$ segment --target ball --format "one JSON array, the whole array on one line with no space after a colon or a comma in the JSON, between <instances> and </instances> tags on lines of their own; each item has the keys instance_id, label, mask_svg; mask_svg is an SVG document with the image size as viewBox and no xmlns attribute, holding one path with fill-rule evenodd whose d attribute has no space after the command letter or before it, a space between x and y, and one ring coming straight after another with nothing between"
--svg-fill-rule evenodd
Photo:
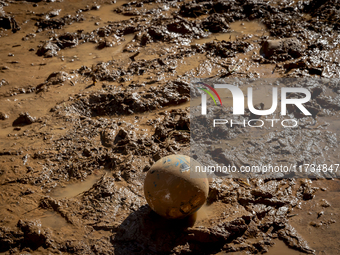
<instances>
[{"instance_id":1,"label":"ball","mask_svg":"<svg viewBox=\"0 0 340 255\"><path fill-rule=\"evenodd\" d=\"M200 173L196 179L197 173L195 173L195 178L190 176L190 171L194 171L196 166L201 166L199 162L184 155L171 155L160 159L150 168L146 176L144 184L144 193L147 201L152 210L164 217L170 219L180 219L190 215L197 211L205 202L209 191L209 183L205 173Z\"/></svg>"}]
</instances>

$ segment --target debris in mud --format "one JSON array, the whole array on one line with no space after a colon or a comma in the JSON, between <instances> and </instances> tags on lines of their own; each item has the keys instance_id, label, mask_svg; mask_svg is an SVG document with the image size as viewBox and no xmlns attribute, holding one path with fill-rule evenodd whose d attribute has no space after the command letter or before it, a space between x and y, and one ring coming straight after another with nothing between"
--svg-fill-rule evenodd
<instances>
[{"instance_id":1,"label":"debris in mud","mask_svg":"<svg viewBox=\"0 0 340 255\"><path fill-rule=\"evenodd\" d=\"M1 225L0 230L0 252L4 252L9 250L9 249L14 247L18 245L18 243L20 243L23 238L22 237L23 233L12 229L7 227L2 227Z\"/></svg>"},{"instance_id":2,"label":"debris in mud","mask_svg":"<svg viewBox=\"0 0 340 255\"><path fill-rule=\"evenodd\" d=\"M308 13L313 17L312 21L313 27L316 30L320 30L325 29L324 27L324 23L328 24L332 29L339 30L340 28L340 13L338 8L338 2L335 0L333 0L322 2L316 0L312 0L305 3L304 4L304 11Z\"/></svg>"},{"instance_id":3,"label":"debris in mud","mask_svg":"<svg viewBox=\"0 0 340 255\"><path fill-rule=\"evenodd\" d=\"M302 56L303 49L300 42L295 38L283 38L285 39L273 40L268 40L263 43L260 52L262 54L267 58L270 59L275 59L279 61L282 61L287 60L291 58L297 58Z\"/></svg>"},{"instance_id":4,"label":"debris in mud","mask_svg":"<svg viewBox=\"0 0 340 255\"><path fill-rule=\"evenodd\" d=\"M63 26L68 25L69 25L75 22L79 22L84 21L84 19L83 15L82 15L77 14L73 16L71 15L66 15L63 17L59 19L55 18L49 19L51 18L42 18L37 21L35 25L39 28L37 31L37 32L41 32L42 30L49 29L61 29Z\"/></svg>"},{"instance_id":5,"label":"debris in mud","mask_svg":"<svg viewBox=\"0 0 340 255\"><path fill-rule=\"evenodd\" d=\"M49 87L47 86L61 84L69 79L69 74L63 71L59 71L61 72L54 72L50 74L45 82L40 84L35 88L37 94L38 92L44 91Z\"/></svg>"},{"instance_id":6,"label":"debris in mud","mask_svg":"<svg viewBox=\"0 0 340 255\"><path fill-rule=\"evenodd\" d=\"M52 18L58 16L59 16L60 11L62 10L60 9L55 9L51 11L47 14L50 18Z\"/></svg>"},{"instance_id":7,"label":"debris in mud","mask_svg":"<svg viewBox=\"0 0 340 255\"><path fill-rule=\"evenodd\" d=\"M130 89L126 89L123 91L119 91L111 93L98 93L77 99L73 104L73 108L69 108L75 113L80 113L84 116L92 116L117 115L139 113L157 109L166 106L176 105L189 101L189 86L184 83L169 82L162 87L151 87L142 93L140 92L134 92Z\"/></svg>"},{"instance_id":8,"label":"debris in mud","mask_svg":"<svg viewBox=\"0 0 340 255\"><path fill-rule=\"evenodd\" d=\"M288 225L285 229L279 231L278 234L279 238L285 242L285 244L291 248L295 249L308 254L314 254L315 252L314 250L309 247L306 241L301 238L301 237L292 226Z\"/></svg>"},{"instance_id":9,"label":"debris in mud","mask_svg":"<svg viewBox=\"0 0 340 255\"><path fill-rule=\"evenodd\" d=\"M7 81L4 79L3 78L0 82L0 87L7 85L9 85L8 81ZM2 70L4 68L3 66Z\"/></svg>"},{"instance_id":10,"label":"debris in mud","mask_svg":"<svg viewBox=\"0 0 340 255\"><path fill-rule=\"evenodd\" d=\"M45 248L51 245L50 240L51 233L50 230L43 228L41 224L40 220L19 220L15 228L8 228L0 227L0 253L8 250L11 248L19 247L21 249L29 248L30 249L35 250L41 246Z\"/></svg>"},{"instance_id":11,"label":"debris in mud","mask_svg":"<svg viewBox=\"0 0 340 255\"><path fill-rule=\"evenodd\" d=\"M39 56L43 56L48 58L51 57L56 56L59 54L57 53L60 49L57 44L50 42L52 41L47 41L49 42L46 42L42 45L38 46L37 55Z\"/></svg>"},{"instance_id":12,"label":"debris in mud","mask_svg":"<svg viewBox=\"0 0 340 255\"><path fill-rule=\"evenodd\" d=\"M202 23L203 28L213 33L226 32L229 28L229 26L225 19L224 15L216 13L215 14L209 15L209 17L205 20Z\"/></svg>"},{"instance_id":13,"label":"debris in mud","mask_svg":"<svg viewBox=\"0 0 340 255\"><path fill-rule=\"evenodd\" d=\"M50 235L49 231L47 229L43 229L40 220L30 221L19 220L18 224L17 225L19 229L23 232L23 239L22 244L21 242L22 247L29 247L34 250L43 245L47 246L47 240L49 239Z\"/></svg>"},{"instance_id":14,"label":"debris in mud","mask_svg":"<svg viewBox=\"0 0 340 255\"><path fill-rule=\"evenodd\" d=\"M12 16L8 14L4 11L2 6L0 6L0 27L1 27L5 29L11 29L13 33L18 32L16 31L20 30L20 26L18 25L16 20L15 20L14 16Z\"/></svg>"},{"instance_id":15,"label":"debris in mud","mask_svg":"<svg viewBox=\"0 0 340 255\"><path fill-rule=\"evenodd\" d=\"M64 33L66 34L62 34L56 38L56 43L60 49L62 49L70 47L70 48L75 47L78 45L78 33Z\"/></svg>"},{"instance_id":16,"label":"debris in mud","mask_svg":"<svg viewBox=\"0 0 340 255\"><path fill-rule=\"evenodd\" d=\"M46 81L52 85L58 84L64 82L68 79L69 74L63 71L59 71L61 72L54 72L48 76L47 80Z\"/></svg>"},{"instance_id":17,"label":"debris in mud","mask_svg":"<svg viewBox=\"0 0 340 255\"><path fill-rule=\"evenodd\" d=\"M321 201L321 206L327 208L325 207L330 207L331 205L327 200L323 199Z\"/></svg>"},{"instance_id":18,"label":"debris in mud","mask_svg":"<svg viewBox=\"0 0 340 255\"><path fill-rule=\"evenodd\" d=\"M92 5L91 8L88 4L85 8L82 8L76 11L76 13L86 12L92 10L99 10L101 6L96 4Z\"/></svg>"},{"instance_id":19,"label":"debris in mud","mask_svg":"<svg viewBox=\"0 0 340 255\"><path fill-rule=\"evenodd\" d=\"M23 113L20 113L18 118L12 123L12 126L22 126L29 125L35 122L36 120L37 119L33 117L27 112Z\"/></svg>"},{"instance_id":20,"label":"debris in mud","mask_svg":"<svg viewBox=\"0 0 340 255\"><path fill-rule=\"evenodd\" d=\"M301 194L303 200L308 200L313 199L315 195L313 194L316 192L317 188L312 188L308 182L304 181L303 181L298 191L297 190L298 194Z\"/></svg>"},{"instance_id":21,"label":"debris in mud","mask_svg":"<svg viewBox=\"0 0 340 255\"><path fill-rule=\"evenodd\" d=\"M98 44L97 49L102 49L106 47L112 47L118 45L123 41L125 40L124 38L114 35L110 37L105 37L105 39L100 38Z\"/></svg>"},{"instance_id":22,"label":"debris in mud","mask_svg":"<svg viewBox=\"0 0 340 255\"><path fill-rule=\"evenodd\" d=\"M27 41L32 39L36 37L36 34L34 33L30 33L26 35L22 38L23 41Z\"/></svg>"},{"instance_id":23,"label":"debris in mud","mask_svg":"<svg viewBox=\"0 0 340 255\"><path fill-rule=\"evenodd\" d=\"M9 118L9 117L6 113L0 112L0 120L4 120Z\"/></svg>"},{"instance_id":24,"label":"debris in mud","mask_svg":"<svg viewBox=\"0 0 340 255\"><path fill-rule=\"evenodd\" d=\"M253 49L253 45L247 42L241 41L230 42L224 41L218 42L220 41L215 41L207 43L206 43L204 47L207 51L209 53L213 56L219 56L225 58L229 57L233 57L238 53L245 53Z\"/></svg>"}]
</instances>

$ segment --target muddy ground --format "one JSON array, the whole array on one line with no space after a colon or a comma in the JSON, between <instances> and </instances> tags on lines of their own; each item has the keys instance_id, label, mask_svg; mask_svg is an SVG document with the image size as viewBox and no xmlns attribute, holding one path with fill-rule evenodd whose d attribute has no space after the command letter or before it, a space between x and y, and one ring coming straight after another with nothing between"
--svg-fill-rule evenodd
<instances>
[{"instance_id":1,"label":"muddy ground","mask_svg":"<svg viewBox=\"0 0 340 255\"><path fill-rule=\"evenodd\" d=\"M309 107L313 112L311 119L302 120L301 132L309 131L312 138L306 153L311 157L327 154L328 148L338 164L340 89L340 65L339 56L340 4L338 0L316 1L259 1L255 0L209 1L105 1L74 0L54 1L5 1L0 1L0 128L0 254L259 254L336 254L340 252L339 234L340 182L331 176L319 176L315 179L298 178L280 179L245 179L215 178L210 185L210 193L207 203L198 213L196 220L166 221L152 212L146 203L143 192L143 178L153 163L165 155L190 153L190 82L193 77L206 78L278 78L282 77L323 79L323 85L312 86L313 100ZM287 141L277 139L274 149L294 155L294 145L287 145ZM332 145L317 152L312 145L319 141L327 141ZM271 149L255 142L252 149L264 148L263 153L272 153ZM268 47L268 40L281 39L275 47ZM311 127L310 123L323 117L321 124ZM230 139L237 143L238 136L231 133ZM237 153L246 153L240 147Z\"/></svg>"}]
</instances>

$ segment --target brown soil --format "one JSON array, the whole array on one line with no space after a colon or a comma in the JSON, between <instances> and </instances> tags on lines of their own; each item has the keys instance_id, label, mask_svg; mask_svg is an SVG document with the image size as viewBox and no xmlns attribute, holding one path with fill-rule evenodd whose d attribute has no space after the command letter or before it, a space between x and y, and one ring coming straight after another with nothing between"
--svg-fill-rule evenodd
<instances>
[{"instance_id":1,"label":"brown soil","mask_svg":"<svg viewBox=\"0 0 340 255\"><path fill-rule=\"evenodd\" d=\"M312 87L313 103L308 107L314 111L311 119L301 120L315 143L328 141L332 150L331 161L338 164L340 92L340 61L339 36L340 4L338 0L316 1L257 0L209 1L159 1L147 0L127 1L91 0L45 1L5 1L0 1L0 158L0 254L259 254L336 254L340 252L338 239L340 216L340 182L324 175L312 180L304 178L276 179L251 178L247 179L215 178L210 184L210 193L207 203L196 215L184 220L165 220L151 211L144 198L143 183L146 173L155 161L169 154L190 154L190 108L197 103L190 102L190 82L192 77L205 78L268 78L291 77L322 79L328 82ZM230 145L239 143L242 131L235 135L231 134ZM269 154L270 146L259 142L256 146L262 146ZM310 157L327 152L312 150ZM315 119L320 122L312 128L308 123ZM246 151L242 148L234 152L241 155ZM257 93L266 92L262 87Z\"/></svg>"}]
</instances>

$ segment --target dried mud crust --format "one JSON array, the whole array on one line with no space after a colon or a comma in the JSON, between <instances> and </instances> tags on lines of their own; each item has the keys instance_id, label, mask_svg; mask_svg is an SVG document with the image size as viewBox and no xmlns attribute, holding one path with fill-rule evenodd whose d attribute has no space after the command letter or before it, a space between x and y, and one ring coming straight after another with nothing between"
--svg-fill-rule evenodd
<instances>
[{"instance_id":1,"label":"dried mud crust","mask_svg":"<svg viewBox=\"0 0 340 255\"><path fill-rule=\"evenodd\" d=\"M31 59L41 64L34 75L44 76L26 85L21 59L5 62L1 67L0 97L1 105L0 122L4 124L6 135L1 142L0 164L0 251L9 254L23 253L108 254L210 254L241 251L253 254L268 252L279 238L290 248L313 255L313 250L293 227L290 220L303 204L313 204L320 191L310 180L294 178L285 179L263 178L238 179L216 178L211 182L207 205L198 212L196 222L193 217L182 221L166 221L151 211L144 198L143 185L145 174L156 160L171 154L190 154L190 134L195 127L190 125L190 109L187 103L190 98L190 81L192 77L266 77L260 68L269 69L269 73L282 77L339 77L339 2L301 1L297 2L281 1L270 3L263 1L126 1L112 10L112 15L132 16L129 20L98 22L96 29L73 29L75 25L87 24L86 13L93 15L101 8L110 8L110 1L102 1L100 6L89 1L86 6L59 15L68 2L28 1L0 2L0 23L2 39L16 35L21 27L22 35L10 44L13 49L23 46L23 51L32 51ZM307 82L303 85L312 92L312 100L306 107L314 116L305 120L294 107L288 111L302 123L298 132L284 131L272 134L269 140L260 139L247 141L242 148L217 155L234 164L256 164L261 154L294 158L304 161L324 156L325 151L314 147L327 143L329 150L338 150L336 137L323 126L312 127L316 118L324 116L337 118L339 109L339 82L334 79L321 85ZM64 55L87 44L93 44L96 52L107 52L105 61L96 61L71 68L64 63ZM330 227L336 223L337 215L329 213L333 206L326 200L321 202L314 220L307 226L320 229ZM231 39L232 25L235 21L263 23L266 27L266 33L245 34L240 32L235 40ZM89 187L74 196L57 197L55 191L86 181L92 178L96 179ZM221 134L231 140L248 134L242 128L218 130ZM26 96L36 103L42 101L45 105L25 103L9 106L13 96ZM21 5L29 6L28 13L19 15L10 11ZM35 109L47 105L51 105L43 115ZM211 130L204 134L198 134L196 140L204 140ZM221 40L216 37L222 33L229 33ZM225 114L230 117L231 109L225 108ZM203 159L204 153L198 151L196 156ZM199 41L210 36L211 40L203 43ZM12 79L17 73L23 81ZM45 7L43 12L33 9ZM6 52L6 58L15 56ZM252 116L247 111L246 118Z\"/></svg>"}]
</instances>

